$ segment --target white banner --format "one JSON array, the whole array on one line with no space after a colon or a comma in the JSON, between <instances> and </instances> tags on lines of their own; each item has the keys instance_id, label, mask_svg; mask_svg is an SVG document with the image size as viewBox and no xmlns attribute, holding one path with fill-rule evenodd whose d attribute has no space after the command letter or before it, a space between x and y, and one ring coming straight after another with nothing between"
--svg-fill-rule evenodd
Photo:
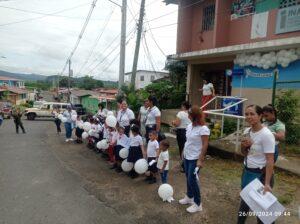
<instances>
[{"instance_id":1,"label":"white banner","mask_svg":"<svg viewBox=\"0 0 300 224\"><path fill-rule=\"evenodd\" d=\"M267 36L268 18L268 11L266 12L261 13L257 14L254 14L252 18L251 39L262 38L266 37Z\"/></svg>"},{"instance_id":2,"label":"white banner","mask_svg":"<svg viewBox=\"0 0 300 224\"><path fill-rule=\"evenodd\" d=\"M261 78L271 77L273 76L273 72L269 73L255 73L250 70L251 69L247 69L245 70L246 78L250 76L250 77L254 77Z\"/></svg>"}]
</instances>

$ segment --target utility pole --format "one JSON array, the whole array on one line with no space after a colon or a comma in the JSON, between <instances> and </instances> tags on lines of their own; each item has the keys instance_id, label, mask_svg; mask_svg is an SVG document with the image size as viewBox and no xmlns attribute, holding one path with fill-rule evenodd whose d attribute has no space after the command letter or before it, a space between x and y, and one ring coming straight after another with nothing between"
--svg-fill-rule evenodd
<instances>
[{"instance_id":1,"label":"utility pole","mask_svg":"<svg viewBox=\"0 0 300 224\"><path fill-rule=\"evenodd\" d=\"M138 26L137 37L135 51L133 65L132 69L131 82L132 87L135 88L135 83L137 67L139 54L140 44L142 31L143 29L143 20L145 8L145 0L143 0L141 1L140 12Z\"/></svg>"},{"instance_id":2,"label":"utility pole","mask_svg":"<svg viewBox=\"0 0 300 224\"><path fill-rule=\"evenodd\" d=\"M68 84L68 103L70 103L70 95L71 97L70 85L71 79L70 81L71 77L71 59L69 59L69 69Z\"/></svg>"},{"instance_id":3,"label":"utility pole","mask_svg":"<svg viewBox=\"0 0 300 224\"><path fill-rule=\"evenodd\" d=\"M121 31L121 35L120 50L120 54L119 73L119 81L118 83L119 93L121 88L124 84L125 66L125 54L126 36L126 29L127 11L127 0L122 0L122 4L121 9L122 14Z\"/></svg>"}]
</instances>

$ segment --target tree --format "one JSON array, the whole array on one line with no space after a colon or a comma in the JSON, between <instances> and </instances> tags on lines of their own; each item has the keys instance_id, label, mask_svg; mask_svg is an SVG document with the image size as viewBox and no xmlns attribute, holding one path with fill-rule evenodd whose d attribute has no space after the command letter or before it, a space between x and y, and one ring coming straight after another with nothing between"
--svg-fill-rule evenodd
<instances>
[{"instance_id":1,"label":"tree","mask_svg":"<svg viewBox=\"0 0 300 224\"><path fill-rule=\"evenodd\" d=\"M86 76L82 78L81 78L77 86L77 87L88 90L92 90L92 89L104 87L104 85L102 81L93 79L94 78L90 76Z\"/></svg>"},{"instance_id":2,"label":"tree","mask_svg":"<svg viewBox=\"0 0 300 224\"><path fill-rule=\"evenodd\" d=\"M165 65L165 69L169 71L170 79L174 86L177 91L182 91L183 87L184 87L185 90L187 78L187 63L184 61L179 61L168 59Z\"/></svg>"}]
</instances>

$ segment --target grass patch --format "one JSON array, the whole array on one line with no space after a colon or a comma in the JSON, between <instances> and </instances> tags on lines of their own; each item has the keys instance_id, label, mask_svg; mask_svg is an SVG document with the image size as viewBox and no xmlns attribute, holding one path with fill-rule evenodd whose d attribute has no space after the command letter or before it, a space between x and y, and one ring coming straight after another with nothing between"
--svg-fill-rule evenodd
<instances>
[{"instance_id":1,"label":"grass patch","mask_svg":"<svg viewBox=\"0 0 300 224\"><path fill-rule=\"evenodd\" d=\"M278 196L278 200L281 204L286 205L288 205L292 202L294 198L292 197L294 196L288 193L286 194L280 195Z\"/></svg>"}]
</instances>

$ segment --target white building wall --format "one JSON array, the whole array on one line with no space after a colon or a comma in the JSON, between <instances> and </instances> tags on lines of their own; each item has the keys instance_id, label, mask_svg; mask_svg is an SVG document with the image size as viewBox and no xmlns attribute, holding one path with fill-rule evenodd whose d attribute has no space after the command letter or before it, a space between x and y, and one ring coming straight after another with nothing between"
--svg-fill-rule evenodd
<instances>
[{"instance_id":1,"label":"white building wall","mask_svg":"<svg viewBox=\"0 0 300 224\"><path fill-rule=\"evenodd\" d=\"M144 88L148 85L152 83L152 81L168 76L170 75L168 73L156 72L150 71L146 71L140 70L142 71L137 71L135 83L135 88L138 89ZM131 74L129 74L125 76L125 81L126 83L130 83L131 78ZM154 80L151 80L151 78L152 76Z\"/></svg>"}]
</instances>

